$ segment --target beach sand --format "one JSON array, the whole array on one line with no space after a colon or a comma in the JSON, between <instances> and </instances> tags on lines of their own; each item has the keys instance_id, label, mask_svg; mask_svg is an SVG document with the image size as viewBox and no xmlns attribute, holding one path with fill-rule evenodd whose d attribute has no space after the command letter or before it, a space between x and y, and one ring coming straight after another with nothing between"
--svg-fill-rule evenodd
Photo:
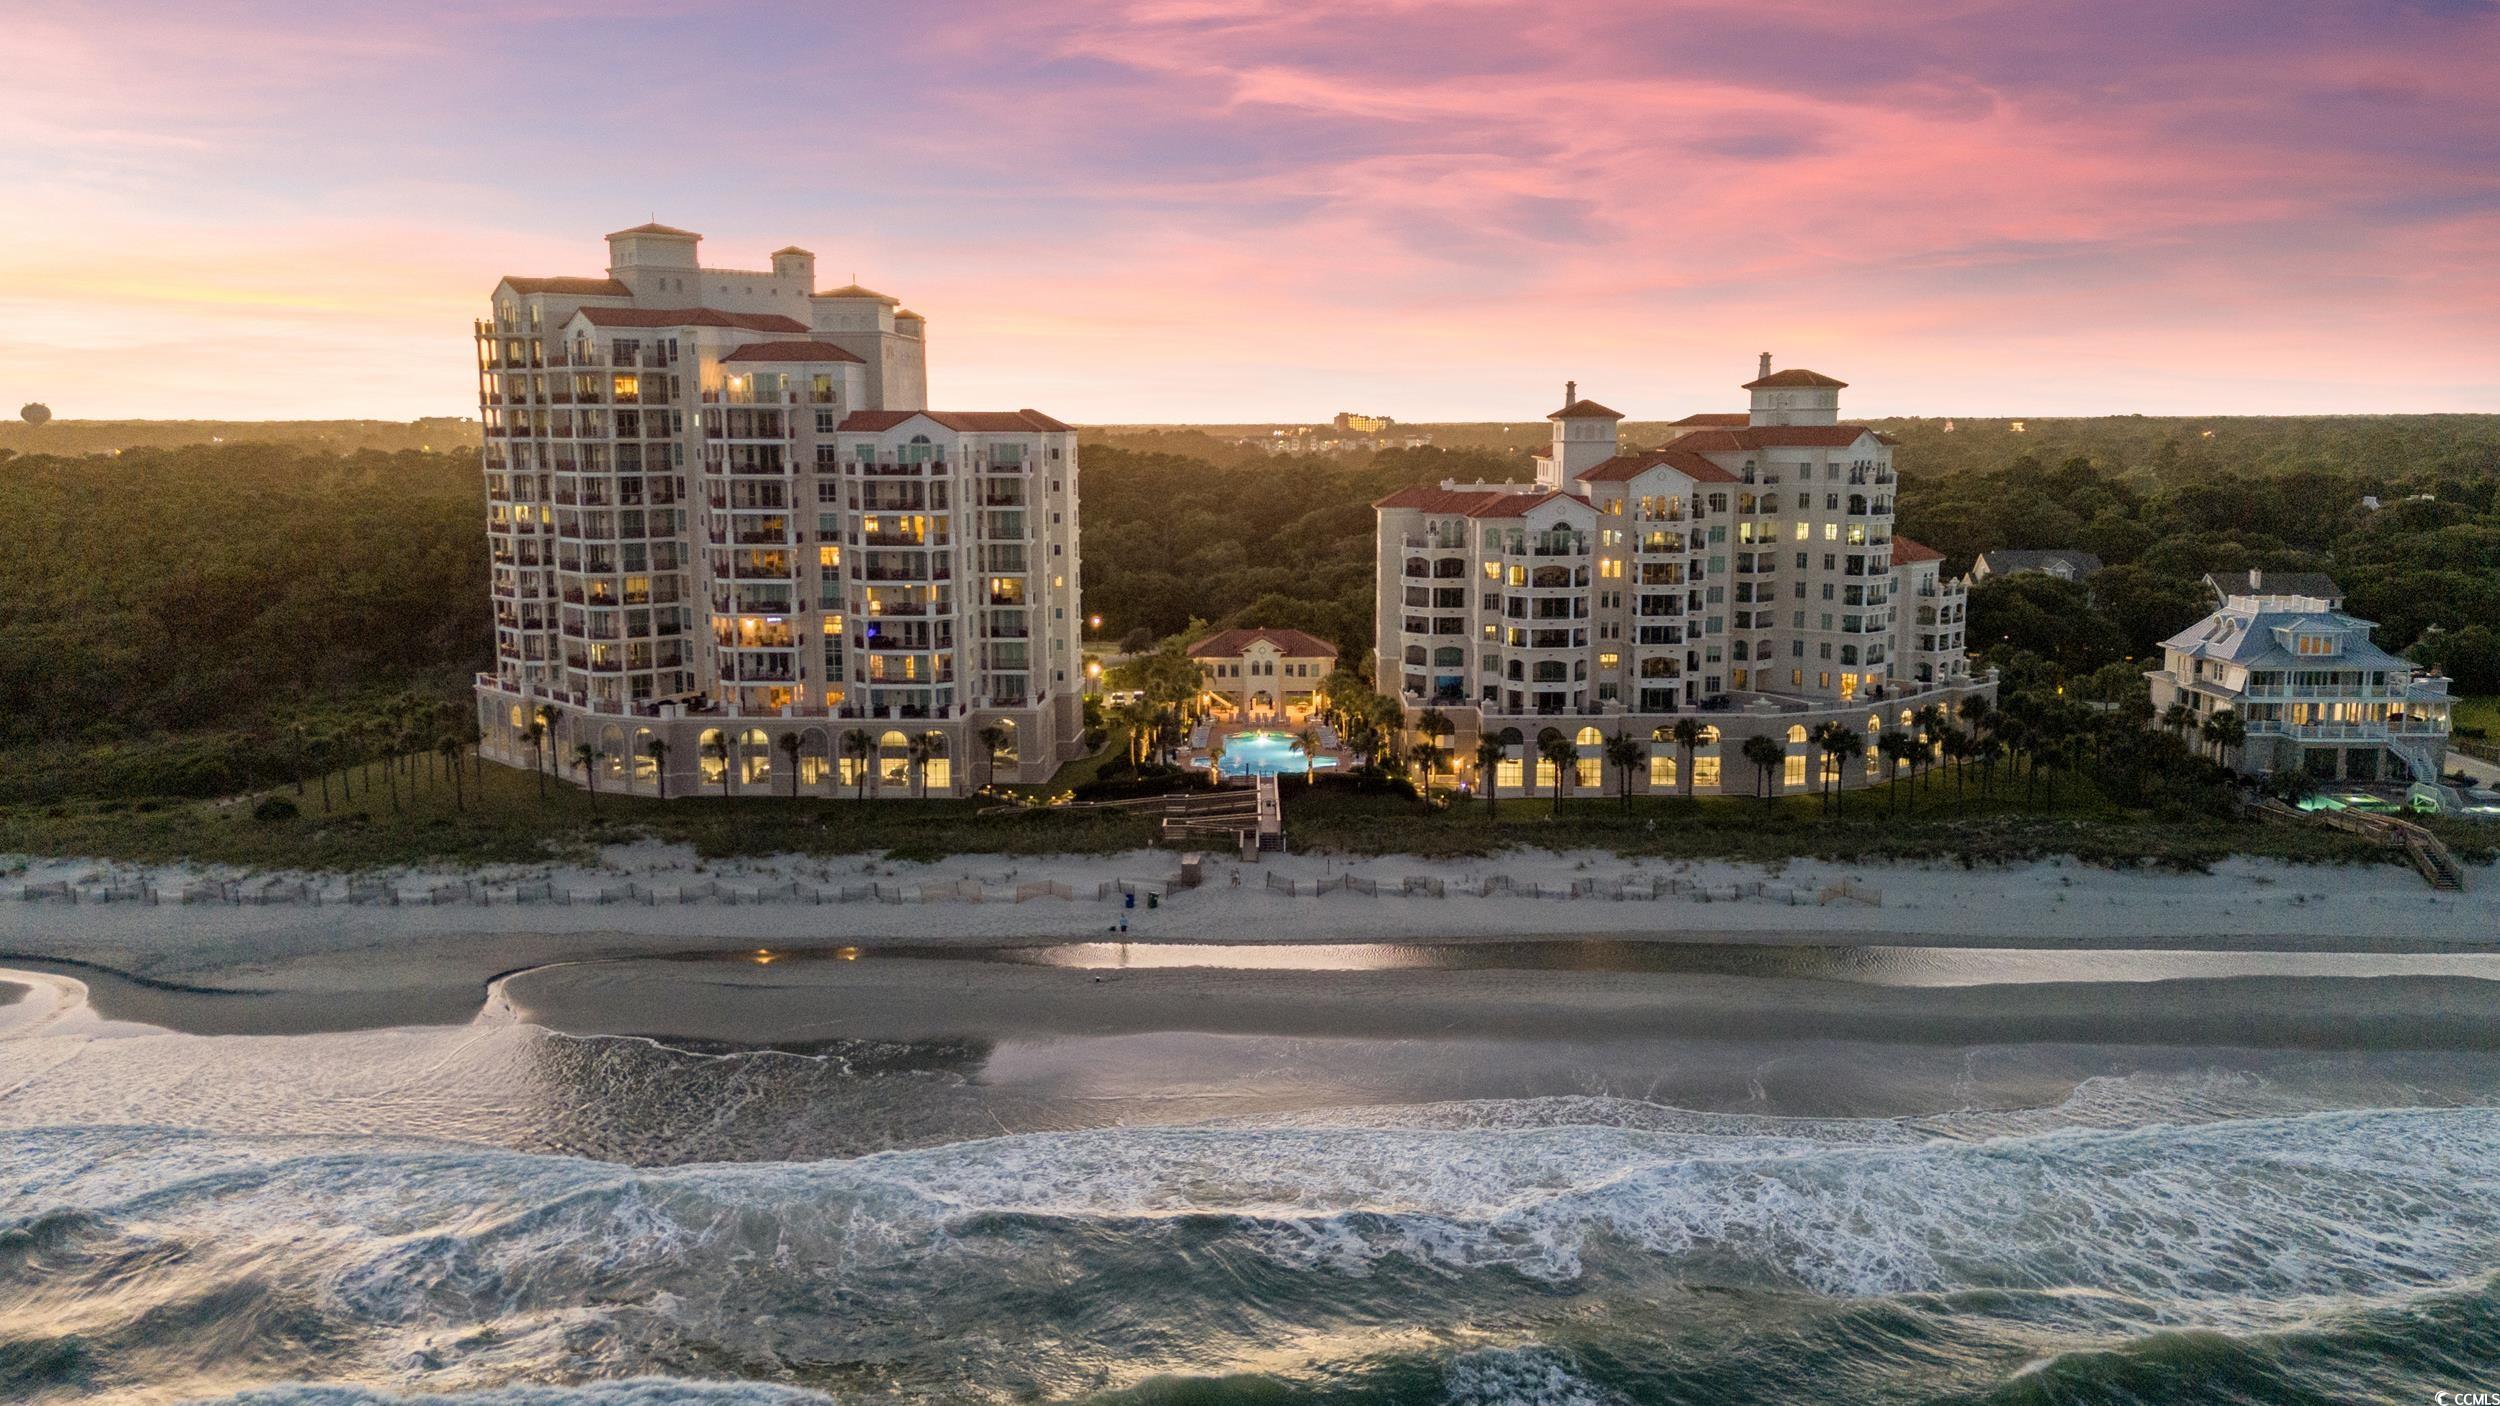
<instances>
[{"instance_id":1,"label":"beach sand","mask_svg":"<svg viewBox=\"0 0 2500 1406\"><path fill-rule=\"evenodd\" d=\"M2240 859L2203 875L2098 869L2060 860L1997 868L1800 861L1778 866L1627 860L1609 854L1518 852L1468 862L1275 856L1258 866L1211 860L1204 885L1134 909L1095 899L968 903L254 906L0 902L0 962L88 981L100 1007L137 1022L179 1011L181 1029L300 1030L469 1020L495 977L549 964L621 957L862 945L948 947L1104 939L1126 916L1131 940L1159 942L1483 942L1585 937L1663 943L2455 953L2500 950L2500 873L2484 869L2467 895L2436 894L2400 867L2320 868ZM583 894L624 883L879 883L902 886L973 880L997 894L1019 884L1170 880L1176 857L1156 850L1106 857L974 857L933 864L801 859L701 864L687 851L641 844L608 851L597 866L472 871L483 882L540 881ZM1262 1028L1290 1025L1295 1003L1369 1005L1375 1019L1422 1031L1436 1019L1427 994L1501 982L1480 972L1437 984L1416 971L1224 980L1225 1002L1273 1002ZM975 982L1004 999L1027 983L1081 983L1093 1006L1137 1011L1118 1020L1167 1020L1202 976L1129 976L1109 1000L1090 1000L1097 983L1064 973L883 975L895 1031L930 1029L914 983ZM1725 886L1770 882L1807 902L1457 897L1457 890L1492 874L1557 887L1585 878ZM1706 1016L1703 978L1644 983L1613 974L1554 1019L1600 1018L1617 995L1649 1012L1669 1000L1692 1022L1766 1020L1758 1010ZM1271 873L1303 883L1350 873L1394 886L1408 875L1443 881L1452 897L1285 894L1265 887ZM169 893L200 874L39 859L11 884L148 879ZM1782 990L1776 1004L1789 1020L1827 1018L1803 993ZM2053 996L2025 996L2024 1019L2064 1020ZM1882 902L1810 900L1844 881ZM411 887L447 876L437 871L390 876ZM1042 1030L1074 1016L1037 1015Z\"/></svg>"}]
</instances>

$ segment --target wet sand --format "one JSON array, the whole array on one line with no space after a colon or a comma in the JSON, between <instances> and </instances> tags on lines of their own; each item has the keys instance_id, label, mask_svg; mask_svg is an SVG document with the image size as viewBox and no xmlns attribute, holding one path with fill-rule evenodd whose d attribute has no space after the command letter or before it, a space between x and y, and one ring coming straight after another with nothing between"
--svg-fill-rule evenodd
<instances>
[{"instance_id":1,"label":"wet sand","mask_svg":"<svg viewBox=\"0 0 2500 1406\"><path fill-rule=\"evenodd\" d=\"M1836 981L1629 971L1293 971L1180 968L1107 972L1008 964L838 960L573 963L518 974L498 987L519 1017L568 1033L683 1037L755 1044L844 1039L1047 1038L1175 1031L1331 1038L1609 1039L1679 1037L1742 1039L1818 1038L1967 1045L2026 1040L2286 1048L2481 1049L2500 1047L2500 992L2491 981L2449 977L2242 977L2141 982L1891 987Z\"/></svg>"}]
</instances>

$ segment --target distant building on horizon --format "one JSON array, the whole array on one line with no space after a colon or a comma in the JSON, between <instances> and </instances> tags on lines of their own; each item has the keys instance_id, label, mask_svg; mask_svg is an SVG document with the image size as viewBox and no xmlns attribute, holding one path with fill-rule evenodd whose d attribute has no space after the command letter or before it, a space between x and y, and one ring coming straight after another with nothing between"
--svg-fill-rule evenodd
<instances>
[{"instance_id":1,"label":"distant building on horizon","mask_svg":"<svg viewBox=\"0 0 2500 1406\"><path fill-rule=\"evenodd\" d=\"M2378 647L2370 636L2375 624L2348 614L2324 599L2293 594L2233 595L2213 614L2163 643L2163 667L2148 676L2157 727L2173 704L2184 704L2195 728L2221 711L2236 715L2247 736L2229 760L2242 772L2259 775L2299 769L2320 780L2437 782L2444 768L2451 709L2448 681Z\"/></svg>"},{"instance_id":2,"label":"distant building on horizon","mask_svg":"<svg viewBox=\"0 0 2500 1406\"><path fill-rule=\"evenodd\" d=\"M1004 730L994 775L1003 780L1044 780L1082 745L1077 434L1034 409L957 413L926 409L926 321L890 296L854 284L819 291L811 252L785 247L761 270L701 267L694 233L652 223L610 234L607 277L504 277L493 290L491 317L476 324L496 655L476 684L486 756L516 766L543 764L576 782L575 747L590 745L600 788L681 795L729 786L808 794L961 792L993 775L983 729ZM845 737L865 734L867 756L846 754ZM543 708L547 736L530 737Z\"/></svg>"},{"instance_id":3,"label":"distant building on horizon","mask_svg":"<svg viewBox=\"0 0 2500 1406\"><path fill-rule=\"evenodd\" d=\"M1359 414L1351 412L1337 412L1332 422L1334 428L1341 431L1365 435L1377 435L1389 431L1396 423L1391 417Z\"/></svg>"},{"instance_id":4,"label":"distant building on horizon","mask_svg":"<svg viewBox=\"0 0 2500 1406\"><path fill-rule=\"evenodd\" d=\"M1465 773L1482 736L1505 749L1492 777L1473 777L1504 792L1547 789L1554 778L1542 744L1557 737L1574 747L1578 786L1611 788L1604 743L1626 737L1642 746L1633 790L1794 791L1815 785L1826 762L1810 739L1831 721L1860 732L1870 753L1842 773L1848 785L1865 783L1882 731L1920 731L1919 710L1994 692L1993 679L1971 678L1964 646L1965 583L1941 576L1942 554L1895 535L1892 439L1838 418L1839 380L1807 370L1773 371L1764 356L1747 412L1692 415L1672 425L1684 432L1659 449L1627 452L1619 442L1620 413L1567 387L1534 481L1407 487L1378 501L1377 686L1414 715L1438 708L1458 726L1450 746ZM1783 758L1766 783L1738 750L1753 735L1774 739ZM1685 717L1701 723L1705 741L1688 755L1668 734Z\"/></svg>"}]
</instances>

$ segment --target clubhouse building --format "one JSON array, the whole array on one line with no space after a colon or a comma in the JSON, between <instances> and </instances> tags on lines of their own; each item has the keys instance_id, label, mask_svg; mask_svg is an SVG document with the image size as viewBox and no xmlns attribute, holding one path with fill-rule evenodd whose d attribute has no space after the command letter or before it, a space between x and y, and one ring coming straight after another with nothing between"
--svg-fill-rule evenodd
<instances>
[{"instance_id":1,"label":"clubhouse building","mask_svg":"<svg viewBox=\"0 0 2500 1406\"><path fill-rule=\"evenodd\" d=\"M1882 775L1873 747L1882 731L1922 732L1921 710L1994 694L1994 679L1971 677L1963 640L1967 582L1942 576L1940 554L1894 533L1893 440L1839 418L1840 381L1808 370L1773 371L1765 354L1745 412L1689 415L1665 445L1636 451L1619 443L1620 413L1566 388L1534 483L1444 483L1401 490L1377 501L1377 682L1414 719L1436 708L1457 727L1449 743L1460 779L1510 792L1551 786L1543 742L1568 738L1578 755L1574 785L1614 789L1604 743L1629 736L1645 750L1632 790L1746 793L1810 789L1826 761L1808 738L1831 720L1863 734L1870 765L1839 768L1846 785ZM1767 778L1738 751L1749 736L1774 738L1784 755ZM1474 775L1477 739L1491 735L1507 749L1492 778ZM1706 728L1689 761L1668 732L1688 716Z\"/></svg>"},{"instance_id":2,"label":"clubhouse building","mask_svg":"<svg viewBox=\"0 0 2500 1406\"><path fill-rule=\"evenodd\" d=\"M939 411L927 408L925 320L890 296L855 285L819 290L812 253L787 247L753 270L701 266L696 234L652 223L610 235L606 277L506 277L493 289L491 317L475 324L496 662L475 684L486 756L607 789L672 796L743 788L785 794L961 794L988 780L1043 780L1081 747L1076 433L1039 410Z\"/></svg>"}]
</instances>

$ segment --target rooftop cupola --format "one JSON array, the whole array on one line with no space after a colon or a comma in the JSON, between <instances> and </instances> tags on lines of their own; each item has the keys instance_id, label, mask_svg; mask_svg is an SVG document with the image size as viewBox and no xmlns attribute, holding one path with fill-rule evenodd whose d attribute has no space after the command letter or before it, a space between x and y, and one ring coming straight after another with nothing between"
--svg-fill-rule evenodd
<instances>
[{"instance_id":1,"label":"rooftop cupola","mask_svg":"<svg viewBox=\"0 0 2500 1406\"><path fill-rule=\"evenodd\" d=\"M1799 368L1773 372L1771 353L1761 353L1758 378L1743 385L1752 395L1749 418L1751 425L1830 425L1838 423L1838 393L1847 383L1814 371Z\"/></svg>"},{"instance_id":2,"label":"rooftop cupola","mask_svg":"<svg viewBox=\"0 0 2500 1406\"><path fill-rule=\"evenodd\" d=\"M1538 458L1539 483L1550 489L1563 490L1573 483L1580 473L1615 456L1618 446L1618 427L1623 415L1605 406L1579 397L1575 380L1566 382L1565 404L1547 417L1552 424L1549 454Z\"/></svg>"}]
</instances>

